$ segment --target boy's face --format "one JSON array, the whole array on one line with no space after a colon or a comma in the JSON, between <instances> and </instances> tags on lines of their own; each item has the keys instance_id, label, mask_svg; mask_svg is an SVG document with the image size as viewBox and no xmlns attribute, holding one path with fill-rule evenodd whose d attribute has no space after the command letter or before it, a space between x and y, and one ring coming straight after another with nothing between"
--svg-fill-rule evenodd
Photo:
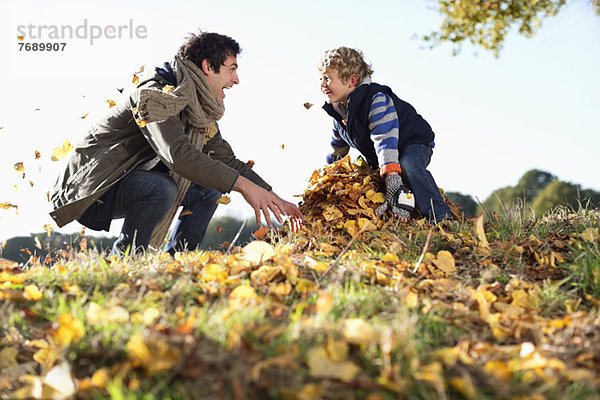
<instances>
[{"instance_id":1,"label":"boy's face","mask_svg":"<svg viewBox=\"0 0 600 400\"><path fill-rule=\"evenodd\" d=\"M221 105L223 105L223 100L225 96L224 89L229 89L234 85L239 83L239 79L237 73L238 66L236 57L232 56L228 56L223 64L220 68L218 74L204 59L203 66L203 70L205 73L207 82L217 101Z\"/></svg>"},{"instance_id":2,"label":"boy's face","mask_svg":"<svg viewBox=\"0 0 600 400\"><path fill-rule=\"evenodd\" d=\"M353 73L348 81L344 83L339 77L337 69L326 68L321 77L321 90L328 98L328 103L336 103L340 102L346 105L350 94L356 87L357 76Z\"/></svg>"}]
</instances>

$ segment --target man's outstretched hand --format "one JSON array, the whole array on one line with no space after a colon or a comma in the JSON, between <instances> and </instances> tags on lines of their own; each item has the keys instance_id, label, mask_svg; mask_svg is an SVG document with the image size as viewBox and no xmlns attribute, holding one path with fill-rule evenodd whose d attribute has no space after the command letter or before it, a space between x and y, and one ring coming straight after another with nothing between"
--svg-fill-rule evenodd
<instances>
[{"instance_id":1,"label":"man's outstretched hand","mask_svg":"<svg viewBox=\"0 0 600 400\"><path fill-rule=\"evenodd\" d=\"M232 190L238 191L250 205L254 209L255 213L256 223L260 225L261 216L261 212L264 217L266 223L269 228L273 228L270 217L269 210L274 216L277 221L282 224L284 220L282 216L290 216L290 218L298 219L302 220L302 214L296 205L282 199L273 192L268 191L255 184L243 176L239 176Z\"/></svg>"}]
</instances>

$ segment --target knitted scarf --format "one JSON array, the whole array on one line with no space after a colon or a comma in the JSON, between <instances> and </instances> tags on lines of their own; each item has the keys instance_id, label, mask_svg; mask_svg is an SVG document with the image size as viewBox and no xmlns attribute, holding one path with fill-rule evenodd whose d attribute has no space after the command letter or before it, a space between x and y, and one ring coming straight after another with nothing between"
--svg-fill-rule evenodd
<instances>
[{"instance_id":1,"label":"knitted scarf","mask_svg":"<svg viewBox=\"0 0 600 400\"><path fill-rule=\"evenodd\" d=\"M201 151L206 140L215 135L217 131L215 122L221 118L224 112L224 107L218 103L205 78L203 71L191 61L177 57L170 63L178 85L174 88L166 87L162 90L154 89L141 89L138 107L138 114L141 120L146 123L165 120L184 111L182 122L191 143ZM151 237L149 245L157 249L161 247L173 219L191 183L189 180L170 171L177 187L177 196L175 202L155 228Z\"/></svg>"}]
</instances>

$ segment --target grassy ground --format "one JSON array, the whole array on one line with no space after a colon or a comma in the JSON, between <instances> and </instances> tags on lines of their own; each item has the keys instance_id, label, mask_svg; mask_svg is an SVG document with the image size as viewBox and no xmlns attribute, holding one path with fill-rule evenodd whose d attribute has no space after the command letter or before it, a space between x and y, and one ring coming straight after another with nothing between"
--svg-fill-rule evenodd
<instances>
[{"instance_id":1,"label":"grassy ground","mask_svg":"<svg viewBox=\"0 0 600 400\"><path fill-rule=\"evenodd\" d=\"M198 252L108 259L92 252L69 255L48 265L32 262L26 270L7 262L0 264L0 398L157 399L447 399L600 399L600 257L599 212L558 210L543 219L524 220L517 212L508 217L487 216L478 219L447 222L434 226L415 218L407 224L379 221L379 229L362 228L356 233L348 224L325 226L313 220L298 234L283 230L228 254L221 252Z\"/></svg>"}]
</instances>

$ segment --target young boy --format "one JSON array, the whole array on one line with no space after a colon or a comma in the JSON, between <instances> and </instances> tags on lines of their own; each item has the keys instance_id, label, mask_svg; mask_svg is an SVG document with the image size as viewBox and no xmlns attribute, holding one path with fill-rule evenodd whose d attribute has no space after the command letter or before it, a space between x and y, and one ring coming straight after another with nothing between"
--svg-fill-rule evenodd
<instances>
[{"instance_id":1,"label":"young boy","mask_svg":"<svg viewBox=\"0 0 600 400\"><path fill-rule=\"evenodd\" d=\"M415 202L421 213L433 222L438 222L444 219L451 219L450 209L444 201L434 180L427 168L431 158L434 145L434 134L430 126L415 110L410 104L397 97L389 87L380 85L371 81L372 69L365 61L361 51L345 47L340 47L325 52L319 62L318 67L321 74L321 90L328 98L323 108L333 119L333 137L331 143L334 151L327 156L327 162L331 163L345 156L351 146L359 150L372 168L379 168L386 185L386 202L376 210L376 215L381 215L388 209L403 221L408 221L412 207L398 198L406 198L407 189L404 185L403 180L413 189Z\"/></svg>"}]
</instances>

